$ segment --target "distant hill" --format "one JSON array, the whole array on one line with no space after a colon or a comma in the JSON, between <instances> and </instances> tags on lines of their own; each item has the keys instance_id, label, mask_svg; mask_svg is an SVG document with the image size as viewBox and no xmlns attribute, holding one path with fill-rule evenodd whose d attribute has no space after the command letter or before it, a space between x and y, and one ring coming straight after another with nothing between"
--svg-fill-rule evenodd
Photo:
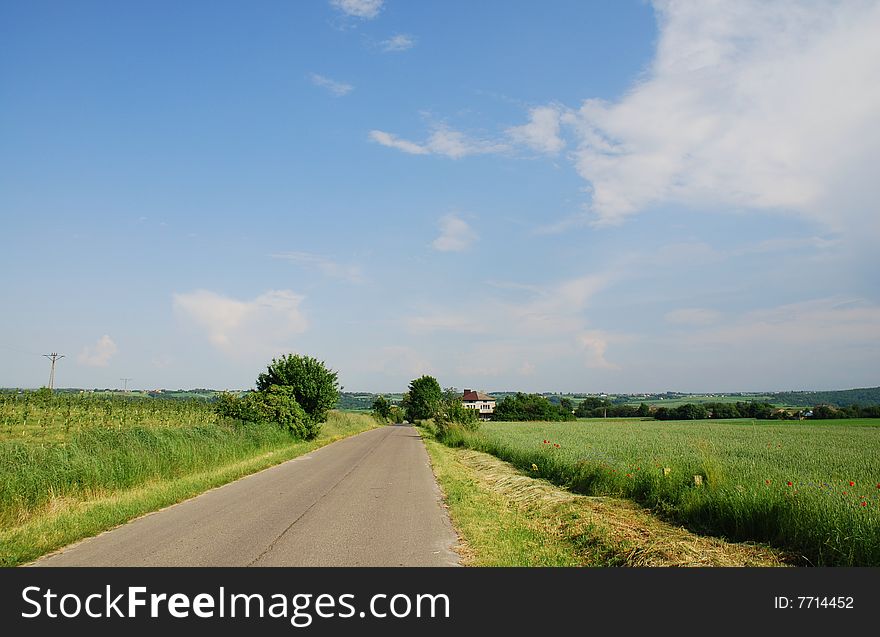
<instances>
[{"instance_id":1,"label":"distant hill","mask_svg":"<svg viewBox=\"0 0 880 637\"><path fill-rule=\"evenodd\" d=\"M380 394L365 392L340 392L339 400L336 407L341 410L371 410L374 401ZM385 393L384 396L394 404L399 403L402 398L402 394L398 393Z\"/></svg>"},{"instance_id":2,"label":"distant hill","mask_svg":"<svg viewBox=\"0 0 880 637\"><path fill-rule=\"evenodd\" d=\"M880 405L880 386L871 388L865 388L831 391L778 392L770 395L773 403L810 407L822 404L826 404L838 407L845 407L853 405L868 406Z\"/></svg>"}]
</instances>

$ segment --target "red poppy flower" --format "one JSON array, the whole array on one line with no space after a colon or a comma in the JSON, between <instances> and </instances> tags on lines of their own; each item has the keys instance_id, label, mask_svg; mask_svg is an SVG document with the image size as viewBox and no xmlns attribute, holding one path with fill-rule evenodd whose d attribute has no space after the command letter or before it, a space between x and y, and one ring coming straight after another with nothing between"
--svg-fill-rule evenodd
<instances>
[{"instance_id":1,"label":"red poppy flower","mask_svg":"<svg viewBox=\"0 0 880 637\"><path fill-rule=\"evenodd\" d=\"M855 486L855 482L854 481L850 481L848 485L852 487Z\"/></svg>"},{"instance_id":2,"label":"red poppy flower","mask_svg":"<svg viewBox=\"0 0 880 637\"><path fill-rule=\"evenodd\" d=\"M788 481L787 484L787 486L793 486L793 483L790 481Z\"/></svg>"},{"instance_id":3,"label":"red poppy flower","mask_svg":"<svg viewBox=\"0 0 880 637\"><path fill-rule=\"evenodd\" d=\"M847 492L845 491L842 492L843 495L847 495Z\"/></svg>"},{"instance_id":4,"label":"red poppy flower","mask_svg":"<svg viewBox=\"0 0 880 637\"><path fill-rule=\"evenodd\" d=\"M866 505L867 507L867 503L866 501L862 501L861 506L865 507Z\"/></svg>"}]
</instances>

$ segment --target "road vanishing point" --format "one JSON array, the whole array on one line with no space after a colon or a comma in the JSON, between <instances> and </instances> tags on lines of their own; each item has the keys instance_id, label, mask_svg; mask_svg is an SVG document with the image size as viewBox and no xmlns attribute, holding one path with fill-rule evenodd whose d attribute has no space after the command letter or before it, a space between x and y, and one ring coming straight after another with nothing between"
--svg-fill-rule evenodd
<instances>
[{"instance_id":1,"label":"road vanishing point","mask_svg":"<svg viewBox=\"0 0 880 637\"><path fill-rule=\"evenodd\" d=\"M358 434L143 517L39 559L33 566L452 566L460 560L452 549L458 539L446 512L424 445L417 430L407 425L382 427Z\"/></svg>"}]
</instances>

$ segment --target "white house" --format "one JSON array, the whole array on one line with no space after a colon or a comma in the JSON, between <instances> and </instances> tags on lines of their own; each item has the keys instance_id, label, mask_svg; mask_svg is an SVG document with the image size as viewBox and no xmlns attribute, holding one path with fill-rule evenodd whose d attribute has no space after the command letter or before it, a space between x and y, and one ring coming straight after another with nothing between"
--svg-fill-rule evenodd
<instances>
[{"instance_id":1,"label":"white house","mask_svg":"<svg viewBox=\"0 0 880 637\"><path fill-rule=\"evenodd\" d=\"M487 419L494 413L496 402L495 398L483 393L469 389L465 389L462 398L462 403L465 408L476 410L481 418Z\"/></svg>"}]
</instances>

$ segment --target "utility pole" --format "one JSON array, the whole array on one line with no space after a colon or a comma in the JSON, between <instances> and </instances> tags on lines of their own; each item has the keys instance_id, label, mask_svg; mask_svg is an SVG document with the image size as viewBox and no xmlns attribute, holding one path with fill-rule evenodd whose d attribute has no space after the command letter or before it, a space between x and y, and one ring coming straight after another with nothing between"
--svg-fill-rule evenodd
<instances>
[{"instance_id":1,"label":"utility pole","mask_svg":"<svg viewBox=\"0 0 880 637\"><path fill-rule=\"evenodd\" d=\"M54 387L55 365L57 360L64 358L64 355L60 355L54 352L43 356L50 359L51 363L49 382L48 386L51 391Z\"/></svg>"},{"instance_id":2,"label":"utility pole","mask_svg":"<svg viewBox=\"0 0 880 637\"><path fill-rule=\"evenodd\" d=\"M127 386L129 381L134 380L131 378L120 378L124 383L124 393L127 393Z\"/></svg>"}]
</instances>

